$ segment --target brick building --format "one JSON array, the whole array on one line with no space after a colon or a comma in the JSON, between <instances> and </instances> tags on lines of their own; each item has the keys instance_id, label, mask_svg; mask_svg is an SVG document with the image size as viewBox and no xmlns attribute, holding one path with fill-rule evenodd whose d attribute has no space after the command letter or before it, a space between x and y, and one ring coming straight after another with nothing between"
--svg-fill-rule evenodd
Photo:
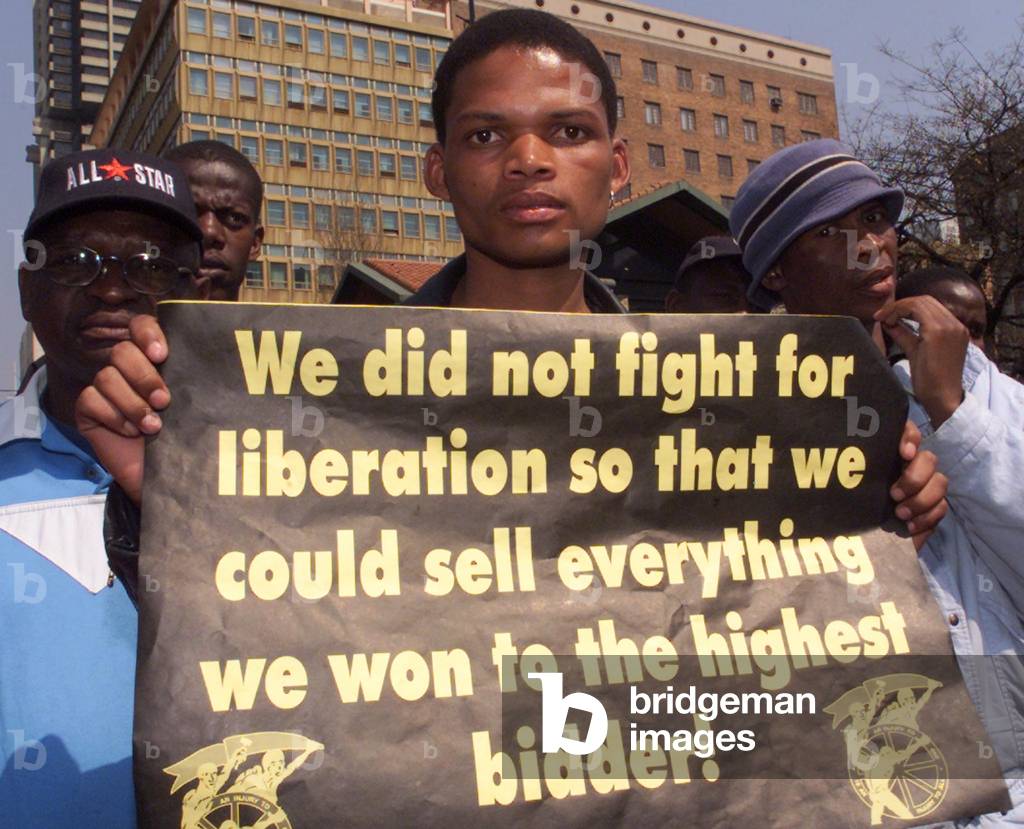
<instances>
[{"instance_id":1,"label":"brick building","mask_svg":"<svg viewBox=\"0 0 1024 829\"><path fill-rule=\"evenodd\" d=\"M251 158L266 183L264 256L250 268L241 296L250 301L329 302L348 261L370 258L439 263L461 252L461 238L450 206L432 197L422 184L421 160L434 135L429 103L433 72L453 37L464 27L469 8L456 0L144 0L91 134L96 145L124 146L159 153L180 142L209 137L230 143ZM519 5L544 8L577 24L602 49L620 84L621 133L630 145L635 179L621 200L662 183L682 180L727 205L750 167L780 146L811 135L836 135L836 117L830 55L826 50L629 3L598 0L516 0ZM477 3L480 16L498 6Z\"/></svg>"}]
</instances>

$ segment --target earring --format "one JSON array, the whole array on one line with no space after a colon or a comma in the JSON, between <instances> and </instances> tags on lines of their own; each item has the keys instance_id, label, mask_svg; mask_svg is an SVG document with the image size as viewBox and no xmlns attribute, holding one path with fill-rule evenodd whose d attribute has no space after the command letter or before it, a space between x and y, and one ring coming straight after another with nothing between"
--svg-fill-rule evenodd
<instances>
[{"instance_id":1,"label":"earring","mask_svg":"<svg viewBox=\"0 0 1024 829\"><path fill-rule=\"evenodd\" d=\"M615 194L614 191L610 191L609 198L609 207L612 207L614 203L614 198Z\"/></svg>"}]
</instances>

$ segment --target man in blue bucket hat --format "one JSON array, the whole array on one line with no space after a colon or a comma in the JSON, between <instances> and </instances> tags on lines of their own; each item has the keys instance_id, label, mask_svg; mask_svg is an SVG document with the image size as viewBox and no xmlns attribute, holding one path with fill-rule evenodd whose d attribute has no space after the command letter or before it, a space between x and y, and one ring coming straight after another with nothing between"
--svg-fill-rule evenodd
<instances>
[{"instance_id":1,"label":"man in blue bucket hat","mask_svg":"<svg viewBox=\"0 0 1024 829\"><path fill-rule=\"evenodd\" d=\"M898 254L896 227L903 205L903 192L884 185L876 174L838 141L825 138L782 149L759 166L739 190L730 218L731 231L743 252L743 262L752 276L748 297L763 309L783 304L789 313L843 315L857 317L884 353L888 337L908 356L894 368L911 397L911 416L923 434L921 447L936 454L940 469L949 479L949 511L918 556L935 599L940 606L970 694L985 725L1007 781L1014 808L1007 814L984 815L957 825L977 827L1024 826L1024 665L1018 656L1024 649L1024 556L1020 555L1020 540L1024 535L1024 500L1016 477L1024 466L1024 397L1021 386L1003 375L969 340L967 329L943 306L929 295L895 300Z\"/></svg>"}]
</instances>

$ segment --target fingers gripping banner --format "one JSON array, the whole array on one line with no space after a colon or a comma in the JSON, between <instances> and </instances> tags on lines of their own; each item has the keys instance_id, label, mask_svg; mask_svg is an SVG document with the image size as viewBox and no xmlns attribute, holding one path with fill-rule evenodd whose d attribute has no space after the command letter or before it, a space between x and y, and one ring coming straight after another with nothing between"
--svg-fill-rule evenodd
<instances>
[{"instance_id":1,"label":"fingers gripping banner","mask_svg":"<svg viewBox=\"0 0 1024 829\"><path fill-rule=\"evenodd\" d=\"M154 827L499 826L741 825L908 826L1006 808L1005 786L962 682L942 620L888 495L901 467L897 449L906 414L905 396L865 333L853 320L788 317L589 316L436 310L166 303L159 312L172 352L163 372L174 399L146 457L135 766L142 825Z\"/></svg>"}]
</instances>

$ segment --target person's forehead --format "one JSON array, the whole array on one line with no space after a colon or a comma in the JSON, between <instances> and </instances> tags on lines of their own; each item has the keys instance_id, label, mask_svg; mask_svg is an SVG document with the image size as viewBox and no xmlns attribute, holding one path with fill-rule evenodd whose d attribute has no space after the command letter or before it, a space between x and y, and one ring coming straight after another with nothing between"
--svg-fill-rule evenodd
<instances>
[{"instance_id":1,"label":"person's forehead","mask_svg":"<svg viewBox=\"0 0 1024 829\"><path fill-rule=\"evenodd\" d=\"M188 179L190 188L194 191L199 190L228 194L237 198L243 198L247 196L247 182L241 171L223 161L192 160L183 163Z\"/></svg>"},{"instance_id":2,"label":"person's forehead","mask_svg":"<svg viewBox=\"0 0 1024 829\"><path fill-rule=\"evenodd\" d=\"M82 244L101 252L100 247L120 248L142 248L148 243L178 241L184 235L172 223L152 214L124 209L111 210L99 209L73 215L57 221L47 228L44 235L51 244Z\"/></svg>"},{"instance_id":3,"label":"person's forehead","mask_svg":"<svg viewBox=\"0 0 1024 829\"><path fill-rule=\"evenodd\" d=\"M462 68L455 80L448 115L450 120L464 113L486 112L509 117L548 114L551 109L592 110L596 115L604 112L600 96L595 96L586 81L596 83L584 65L548 47L539 48L504 46Z\"/></svg>"}]
</instances>

